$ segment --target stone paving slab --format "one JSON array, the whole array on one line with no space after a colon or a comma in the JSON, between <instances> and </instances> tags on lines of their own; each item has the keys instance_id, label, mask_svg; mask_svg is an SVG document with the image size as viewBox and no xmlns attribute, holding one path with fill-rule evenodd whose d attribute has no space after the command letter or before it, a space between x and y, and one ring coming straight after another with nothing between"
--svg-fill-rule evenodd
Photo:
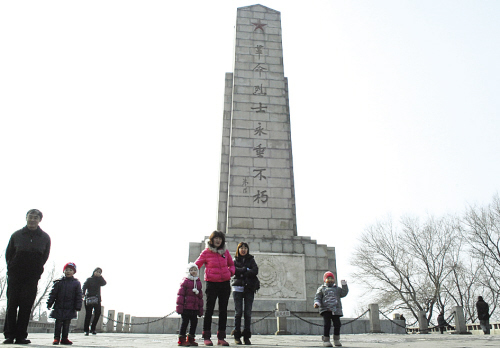
<instances>
[{"instance_id":1,"label":"stone paving slab","mask_svg":"<svg viewBox=\"0 0 500 348\"><path fill-rule=\"evenodd\" d=\"M342 347L355 348L363 348L367 347L376 348L408 348L432 348L436 347L443 348L477 348L500 347L500 335L485 336L481 335L468 335L436 334L420 335L416 334L408 335L384 334L358 334L354 335L341 335ZM164 348L177 347L177 336L172 334L163 335L145 334L117 334L105 333L92 336L85 336L81 333L71 333L69 339L74 342L73 347L88 347L92 348L101 347L134 348L153 347ZM263 335L256 335L251 338L252 346L262 348L289 347L293 348L312 347L322 347L321 336L289 335L285 336ZM45 347L52 346L53 334L45 333L35 333L28 336L32 343L27 347ZM229 346L236 346L233 341L228 338ZM10 347L20 347L18 344ZM201 343L200 348L205 346ZM197 336L197 341L201 338Z\"/></svg>"}]
</instances>

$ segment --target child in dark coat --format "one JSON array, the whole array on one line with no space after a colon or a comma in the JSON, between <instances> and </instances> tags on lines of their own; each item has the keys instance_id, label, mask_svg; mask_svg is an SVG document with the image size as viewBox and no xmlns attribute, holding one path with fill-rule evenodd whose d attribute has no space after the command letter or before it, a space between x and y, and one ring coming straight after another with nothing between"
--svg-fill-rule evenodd
<instances>
[{"instance_id":1,"label":"child in dark coat","mask_svg":"<svg viewBox=\"0 0 500 348\"><path fill-rule=\"evenodd\" d=\"M182 320L181 327L179 331L179 335L178 346L199 346L195 341L195 334L197 326L198 318L203 315L203 299L202 284L198 276L199 269L195 263L189 263L187 269L187 275L183 280L178 291L176 305L176 313L181 314ZM187 325L191 323L189 333L186 338Z\"/></svg>"},{"instance_id":2,"label":"child in dark coat","mask_svg":"<svg viewBox=\"0 0 500 348\"><path fill-rule=\"evenodd\" d=\"M71 319L77 318L77 311L80 311L82 307L82 294L80 282L72 276L76 273L76 265L71 262L65 265L63 269L64 275L61 279L55 280L47 302L47 308L50 309L53 307L49 317L56 319L55 324L55 331L53 344L55 345L60 344L70 345L73 343L68 339L69 329ZM61 328L62 330L62 340L61 337Z\"/></svg>"}]
</instances>

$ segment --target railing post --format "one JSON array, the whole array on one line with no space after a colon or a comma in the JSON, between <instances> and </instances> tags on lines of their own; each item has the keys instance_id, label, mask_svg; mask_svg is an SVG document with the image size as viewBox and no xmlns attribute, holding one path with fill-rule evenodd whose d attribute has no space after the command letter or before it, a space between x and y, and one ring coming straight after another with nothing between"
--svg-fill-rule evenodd
<instances>
[{"instance_id":1,"label":"railing post","mask_svg":"<svg viewBox=\"0 0 500 348\"><path fill-rule=\"evenodd\" d=\"M130 331L128 332L134 333L134 328L138 327L136 326L131 324L134 324L136 321L136 317L132 316L131 315L130 323L131 323L130 327Z\"/></svg>"},{"instance_id":2,"label":"railing post","mask_svg":"<svg viewBox=\"0 0 500 348\"><path fill-rule=\"evenodd\" d=\"M85 303L84 305L83 303L81 310L78 312L77 317L76 330L79 330L76 332L82 332L84 328L84 321L86 313Z\"/></svg>"},{"instance_id":3,"label":"railing post","mask_svg":"<svg viewBox=\"0 0 500 348\"><path fill-rule=\"evenodd\" d=\"M379 315L379 308L378 304L370 304L369 307L369 313L370 329L370 333L382 333L381 329L381 325Z\"/></svg>"},{"instance_id":4,"label":"railing post","mask_svg":"<svg viewBox=\"0 0 500 348\"><path fill-rule=\"evenodd\" d=\"M117 318L116 331L117 333L121 333L122 331L123 326L124 314L123 312L118 312Z\"/></svg>"},{"instance_id":5,"label":"railing post","mask_svg":"<svg viewBox=\"0 0 500 348\"><path fill-rule=\"evenodd\" d=\"M130 321L131 317L130 314L126 314L125 317L124 323L125 323L123 330L123 332L128 333L130 332Z\"/></svg>"},{"instance_id":6,"label":"railing post","mask_svg":"<svg viewBox=\"0 0 500 348\"><path fill-rule=\"evenodd\" d=\"M465 319L462 306L454 306L453 309L454 314L455 332L457 334L471 334L471 333L467 331L466 322L465 324Z\"/></svg>"},{"instance_id":7,"label":"railing post","mask_svg":"<svg viewBox=\"0 0 500 348\"><path fill-rule=\"evenodd\" d=\"M428 334L429 332L427 320L425 311L419 311L418 314L419 332L421 334Z\"/></svg>"},{"instance_id":8,"label":"railing post","mask_svg":"<svg viewBox=\"0 0 500 348\"><path fill-rule=\"evenodd\" d=\"M276 307L277 311L277 330L274 335L289 335L290 333L287 329L287 317L280 314L286 311L286 304L284 303L277 303Z\"/></svg>"},{"instance_id":9,"label":"railing post","mask_svg":"<svg viewBox=\"0 0 500 348\"><path fill-rule=\"evenodd\" d=\"M108 310L108 319L106 327L106 332L110 333L114 332L114 326L115 310Z\"/></svg>"},{"instance_id":10,"label":"railing post","mask_svg":"<svg viewBox=\"0 0 500 348\"><path fill-rule=\"evenodd\" d=\"M102 315L104 312L104 306L101 306L101 314L99 318L97 323L96 330L98 332L102 332L103 330L103 315Z\"/></svg>"}]
</instances>

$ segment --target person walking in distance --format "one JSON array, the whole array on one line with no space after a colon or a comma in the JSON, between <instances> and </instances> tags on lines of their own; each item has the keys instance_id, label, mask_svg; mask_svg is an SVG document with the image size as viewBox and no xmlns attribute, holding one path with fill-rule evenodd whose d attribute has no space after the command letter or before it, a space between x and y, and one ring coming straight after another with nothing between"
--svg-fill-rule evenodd
<instances>
[{"instance_id":1,"label":"person walking in distance","mask_svg":"<svg viewBox=\"0 0 500 348\"><path fill-rule=\"evenodd\" d=\"M341 299L347 295L349 290L345 280L341 280L342 288L337 287L333 273L328 271L323 275L324 283L317 290L314 301L314 308L319 308L320 314L323 318L324 322L323 346L328 347L332 347L330 340L330 332L331 324L333 321L334 329L334 346L342 346L340 339L341 322L339 318L343 316Z\"/></svg>"},{"instance_id":2,"label":"person walking in distance","mask_svg":"<svg viewBox=\"0 0 500 348\"><path fill-rule=\"evenodd\" d=\"M447 328L448 324L445 319L444 316L444 309L442 309L437 317L438 326L440 330L440 333L443 334L445 330L446 332L446 326Z\"/></svg>"},{"instance_id":3,"label":"person walking in distance","mask_svg":"<svg viewBox=\"0 0 500 348\"><path fill-rule=\"evenodd\" d=\"M484 300L482 296L479 296L476 305L478 316L478 318L480 322L481 327L485 335L489 335L490 333L490 327L489 320L490 316L489 311L489 307L487 303Z\"/></svg>"},{"instance_id":4,"label":"person walking in distance","mask_svg":"<svg viewBox=\"0 0 500 348\"><path fill-rule=\"evenodd\" d=\"M223 232L219 231L214 231L210 236L206 243L207 247L203 250L198 258L195 262L199 269L205 264L205 271L204 278L206 282L206 308L203 326L203 331L202 335L206 346L212 346L211 335L211 330L212 318L216 301L218 300L219 306L219 319L217 336L218 340L218 345L226 346L230 345L225 340L226 336L227 314L227 308L231 290L229 281L235 272L234 262L230 254L225 245L225 236Z\"/></svg>"},{"instance_id":5,"label":"person walking in distance","mask_svg":"<svg viewBox=\"0 0 500 348\"><path fill-rule=\"evenodd\" d=\"M84 324L84 331L86 336L90 335L89 334L89 327L92 315L92 311L94 315L90 329L93 335L96 335L96 330L97 324L101 315L101 287L107 284L105 280L102 275L102 269L98 267L94 269L91 277L87 278L82 287L82 292L85 297L85 311L86 309Z\"/></svg>"},{"instance_id":6,"label":"person walking in distance","mask_svg":"<svg viewBox=\"0 0 500 348\"><path fill-rule=\"evenodd\" d=\"M4 344L10 344L14 343L21 344L28 344L32 342L27 339L28 334L27 329L29 322L31 310L37 295L37 288L38 282L44 270L44 266L49 256L51 244L50 236L42 230L39 225L44 215L37 209L32 209L27 212L26 217L27 225L21 229L13 233L9 241L5 254L7 266L7 305L5 322L4 327Z\"/></svg>"}]
</instances>

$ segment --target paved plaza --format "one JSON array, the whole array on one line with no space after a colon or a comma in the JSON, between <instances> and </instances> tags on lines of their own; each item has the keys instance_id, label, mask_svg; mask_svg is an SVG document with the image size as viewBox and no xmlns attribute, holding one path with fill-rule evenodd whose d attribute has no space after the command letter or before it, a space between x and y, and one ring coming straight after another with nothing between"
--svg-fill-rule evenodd
<instances>
[{"instance_id":1,"label":"paved plaza","mask_svg":"<svg viewBox=\"0 0 500 348\"><path fill-rule=\"evenodd\" d=\"M500 347L500 335L485 336L481 335L466 335L436 334L420 335L416 334L410 335L382 334L358 334L354 335L342 335L343 347L358 348L368 347L375 348L401 348L405 347L420 348L432 348L436 347L443 348L477 348ZM69 339L74 342L73 347L110 347L131 348L154 347L177 347L177 336L172 334L163 335L145 334L109 334L105 333L94 336L85 336L81 333L71 333ZM322 347L321 336L291 335L284 336L264 335L257 335L251 338L252 346L263 348L280 347ZM28 336L32 343L28 347L45 347L52 346L53 334L42 333L35 333ZM231 346L236 346L233 341L228 339ZM197 336L197 341L201 338Z\"/></svg>"}]
</instances>

